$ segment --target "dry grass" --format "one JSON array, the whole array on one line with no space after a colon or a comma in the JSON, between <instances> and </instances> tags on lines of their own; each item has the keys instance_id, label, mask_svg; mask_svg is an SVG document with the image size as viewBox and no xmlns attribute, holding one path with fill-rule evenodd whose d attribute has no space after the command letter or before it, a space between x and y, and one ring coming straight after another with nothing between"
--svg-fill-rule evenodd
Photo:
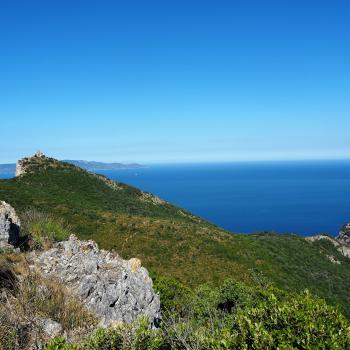
<instances>
[{"instance_id":1,"label":"dry grass","mask_svg":"<svg viewBox=\"0 0 350 350\"><path fill-rule=\"evenodd\" d=\"M27 209L21 214L22 228L21 226L22 235L30 237L29 248L39 250L41 249L46 250L51 248L54 242L63 240L67 239L72 232L71 227L61 218L56 218L52 216L34 209Z\"/></svg>"},{"instance_id":2,"label":"dry grass","mask_svg":"<svg viewBox=\"0 0 350 350\"><path fill-rule=\"evenodd\" d=\"M0 261L0 348L2 350L11 350L30 349L36 343L45 344L49 339L51 335L46 334L43 328L43 323L45 319L50 319L61 324L63 330L76 341L78 339L86 336L92 326L96 324L96 320L83 306L62 284L57 281L48 279L30 270L28 265L22 254L1 256Z\"/></svg>"}]
</instances>

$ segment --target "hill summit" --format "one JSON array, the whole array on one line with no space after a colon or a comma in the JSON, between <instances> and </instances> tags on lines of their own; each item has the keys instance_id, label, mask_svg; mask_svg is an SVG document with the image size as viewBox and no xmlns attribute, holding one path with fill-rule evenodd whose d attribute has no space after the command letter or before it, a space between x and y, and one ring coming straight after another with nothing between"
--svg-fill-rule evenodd
<instances>
[{"instance_id":1,"label":"hill summit","mask_svg":"<svg viewBox=\"0 0 350 350\"><path fill-rule=\"evenodd\" d=\"M32 167L30 166L42 164L49 160L39 149L34 155L30 157L26 157L22 159L17 161L16 166L16 174L14 175L19 176L24 174Z\"/></svg>"}]
</instances>

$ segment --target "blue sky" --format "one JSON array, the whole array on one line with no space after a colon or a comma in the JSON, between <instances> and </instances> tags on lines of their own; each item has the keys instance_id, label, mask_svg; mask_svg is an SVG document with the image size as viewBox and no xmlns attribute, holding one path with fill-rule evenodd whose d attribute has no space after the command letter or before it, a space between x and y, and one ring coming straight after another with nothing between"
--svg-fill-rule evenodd
<instances>
[{"instance_id":1,"label":"blue sky","mask_svg":"<svg viewBox=\"0 0 350 350\"><path fill-rule=\"evenodd\" d=\"M151 1L5 0L0 2L0 162L11 162L38 149L58 158L82 159L108 161L172 162L331 158L350 158L350 3L346 1L248 1Z\"/></svg>"}]
</instances>

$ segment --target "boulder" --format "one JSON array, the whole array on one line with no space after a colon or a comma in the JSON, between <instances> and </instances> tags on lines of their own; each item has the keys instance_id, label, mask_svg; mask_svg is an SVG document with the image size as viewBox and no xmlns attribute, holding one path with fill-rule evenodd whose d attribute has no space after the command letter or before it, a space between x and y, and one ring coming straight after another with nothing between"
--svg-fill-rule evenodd
<instances>
[{"instance_id":1,"label":"boulder","mask_svg":"<svg viewBox=\"0 0 350 350\"><path fill-rule=\"evenodd\" d=\"M44 252L32 252L30 256L32 267L47 277L57 278L93 313L100 319L100 325L109 326L119 322L130 322L140 315L148 316L152 325L157 325L160 317L160 303L159 296L154 292L152 281L146 270L138 259L123 260L118 256L110 252L100 250L94 241L80 241L72 234L68 241L56 243L53 248Z\"/></svg>"},{"instance_id":2,"label":"boulder","mask_svg":"<svg viewBox=\"0 0 350 350\"><path fill-rule=\"evenodd\" d=\"M20 220L15 211L13 207L4 201L0 201L0 248L12 248L17 243L19 236L20 224L21 226Z\"/></svg>"}]
</instances>

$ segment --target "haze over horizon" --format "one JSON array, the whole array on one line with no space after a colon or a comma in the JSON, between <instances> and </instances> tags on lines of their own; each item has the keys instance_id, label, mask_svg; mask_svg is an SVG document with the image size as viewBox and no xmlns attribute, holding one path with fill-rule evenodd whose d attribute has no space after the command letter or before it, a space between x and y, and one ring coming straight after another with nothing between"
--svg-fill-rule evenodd
<instances>
[{"instance_id":1,"label":"haze over horizon","mask_svg":"<svg viewBox=\"0 0 350 350\"><path fill-rule=\"evenodd\" d=\"M0 110L2 134L0 140L0 163L9 163L42 149L47 155L62 159L82 159L109 162L166 163L258 160L335 159L350 158L349 132L350 128L350 47L348 43L350 35L350 4L345 1L249 1L179 1L172 3L158 1L118 3L110 1L32 1L3 1L0 6L0 32L2 51L0 57Z\"/></svg>"}]
</instances>

